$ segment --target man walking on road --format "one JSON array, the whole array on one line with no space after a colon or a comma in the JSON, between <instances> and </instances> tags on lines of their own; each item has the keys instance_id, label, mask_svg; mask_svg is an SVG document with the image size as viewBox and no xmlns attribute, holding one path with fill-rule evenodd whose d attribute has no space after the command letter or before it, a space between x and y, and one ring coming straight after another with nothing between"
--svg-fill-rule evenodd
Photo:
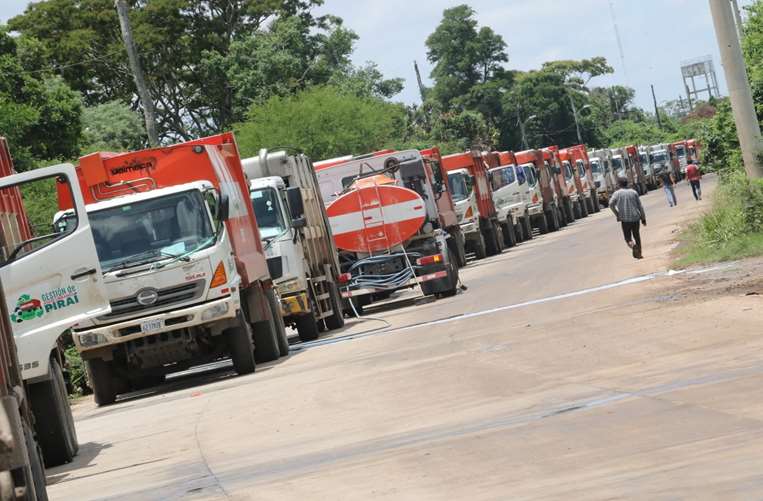
<instances>
[{"instance_id":1,"label":"man walking on road","mask_svg":"<svg viewBox=\"0 0 763 501\"><path fill-rule=\"evenodd\" d=\"M609 206L622 226L623 235L628 246L632 249L633 257L637 259L642 259L640 231L640 223L646 226L646 221L645 212L638 194L635 190L628 188L628 183L627 179L622 178L618 180L619 188L612 196Z\"/></svg>"},{"instance_id":2,"label":"man walking on road","mask_svg":"<svg viewBox=\"0 0 763 501\"><path fill-rule=\"evenodd\" d=\"M698 167L694 162L694 160L689 160L686 170L686 176L689 181L691 185L694 198L698 201L701 200L701 187L700 182L701 178L701 174Z\"/></svg>"},{"instance_id":3,"label":"man walking on road","mask_svg":"<svg viewBox=\"0 0 763 501\"><path fill-rule=\"evenodd\" d=\"M677 199L675 193L675 182L672 174L666 171L660 174L659 178L664 190L669 206L673 207L677 205Z\"/></svg>"}]
</instances>

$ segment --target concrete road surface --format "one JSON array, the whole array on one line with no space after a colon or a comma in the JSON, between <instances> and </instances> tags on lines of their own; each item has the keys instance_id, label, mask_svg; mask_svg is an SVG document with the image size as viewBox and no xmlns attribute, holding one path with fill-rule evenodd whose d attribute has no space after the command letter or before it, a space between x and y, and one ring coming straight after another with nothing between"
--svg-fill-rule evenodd
<instances>
[{"instance_id":1,"label":"concrete road surface","mask_svg":"<svg viewBox=\"0 0 763 501\"><path fill-rule=\"evenodd\" d=\"M417 301L408 293L394 309L382 308L315 343L293 346L293 355L276 363L259 366L254 376L235 377L224 363L176 378L154 392L131 395L112 406L97 408L87 399L74 406L81 448L76 462L47 471L51 499L235 499L239 500L388 499L595 499L762 498L763 492L763 400L759 399L763 376L760 299L730 292L724 281L729 273L752 279L737 266L687 272L668 271L676 228L693 218L708 202L695 203L686 184L681 183L678 208L669 209L660 190L643 197L650 225L644 229L644 261L633 260L608 210L461 270L467 291L447 300ZM709 177L704 184L707 199L715 184Z\"/></svg>"}]
</instances>

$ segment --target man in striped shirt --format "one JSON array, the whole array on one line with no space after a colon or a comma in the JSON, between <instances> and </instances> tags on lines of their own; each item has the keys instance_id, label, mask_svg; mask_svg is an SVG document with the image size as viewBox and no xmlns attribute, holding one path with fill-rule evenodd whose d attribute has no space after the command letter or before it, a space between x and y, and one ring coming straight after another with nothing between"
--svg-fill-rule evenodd
<instances>
[{"instance_id":1,"label":"man in striped shirt","mask_svg":"<svg viewBox=\"0 0 763 501\"><path fill-rule=\"evenodd\" d=\"M622 226L623 235L628 246L632 249L633 257L638 259L642 258L641 248L640 227L640 223L646 226L646 221L645 212L638 194L635 190L628 188L628 180L622 178L618 180L619 188L612 196L609 203L611 209Z\"/></svg>"}]
</instances>

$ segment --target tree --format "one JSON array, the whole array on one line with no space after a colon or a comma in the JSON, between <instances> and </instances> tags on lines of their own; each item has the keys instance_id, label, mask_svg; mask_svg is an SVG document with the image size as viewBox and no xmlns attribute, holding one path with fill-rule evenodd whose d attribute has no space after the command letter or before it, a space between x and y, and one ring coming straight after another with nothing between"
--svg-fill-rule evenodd
<instances>
[{"instance_id":1,"label":"tree","mask_svg":"<svg viewBox=\"0 0 763 501\"><path fill-rule=\"evenodd\" d=\"M293 147L303 151L315 160L323 159L350 154L360 154L380 149L398 140L403 134L406 122L405 109L400 105L389 103L379 98L359 96L331 86L315 86L291 96L274 96L260 104L255 103L250 108L247 121L236 126L237 138L244 156L256 155L260 148Z\"/></svg>"},{"instance_id":2,"label":"tree","mask_svg":"<svg viewBox=\"0 0 763 501\"><path fill-rule=\"evenodd\" d=\"M83 139L82 154L91 153L97 151L112 151L116 152L136 150L145 146L145 132L142 118L125 103L118 101L112 101L107 103L85 108L82 113Z\"/></svg>"},{"instance_id":3,"label":"tree","mask_svg":"<svg viewBox=\"0 0 763 501\"><path fill-rule=\"evenodd\" d=\"M43 72L31 72L26 69L33 64L25 58L32 53L19 50L21 42L0 29L0 135L7 137L16 161L16 169L25 170L32 167L35 159L73 158L78 154L81 131L81 96L73 91L59 78Z\"/></svg>"},{"instance_id":4,"label":"tree","mask_svg":"<svg viewBox=\"0 0 763 501\"><path fill-rule=\"evenodd\" d=\"M743 49L745 57L754 99L756 106L759 120L763 121L763 1L757 0L751 5L746 7L747 13L747 20L745 24L744 31Z\"/></svg>"},{"instance_id":5,"label":"tree","mask_svg":"<svg viewBox=\"0 0 763 501\"><path fill-rule=\"evenodd\" d=\"M487 26L477 30L477 23L474 10L465 4L444 11L442 20L435 30L426 40L428 60L434 65L431 76L435 82L432 92L434 98L446 107L459 97L465 95L476 85L490 81L508 59L506 45L501 36Z\"/></svg>"}]
</instances>

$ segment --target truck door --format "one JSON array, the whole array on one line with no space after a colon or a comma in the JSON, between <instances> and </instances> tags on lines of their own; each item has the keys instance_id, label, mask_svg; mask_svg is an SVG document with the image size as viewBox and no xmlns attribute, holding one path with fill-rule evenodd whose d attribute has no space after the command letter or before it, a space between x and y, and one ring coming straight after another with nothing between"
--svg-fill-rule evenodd
<instances>
[{"instance_id":1,"label":"truck door","mask_svg":"<svg viewBox=\"0 0 763 501\"><path fill-rule=\"evenodd\" d=\"M69 163L0 178L0 201L12 198L20 202L21 207L13 207L3 204L2 253L0 264L0 280L5 291L8 311L15 338L24 379L47 375L48 369L48 357L61 334L74 325L90 318L108 313L110 309L93 236L74 167ZM55 225L53 219L58 207L56 184L66 184L73 203L73 210L65 212ZM13 232L28 216L30 224L25 232Z\"/></svg>"}]
</instances>

